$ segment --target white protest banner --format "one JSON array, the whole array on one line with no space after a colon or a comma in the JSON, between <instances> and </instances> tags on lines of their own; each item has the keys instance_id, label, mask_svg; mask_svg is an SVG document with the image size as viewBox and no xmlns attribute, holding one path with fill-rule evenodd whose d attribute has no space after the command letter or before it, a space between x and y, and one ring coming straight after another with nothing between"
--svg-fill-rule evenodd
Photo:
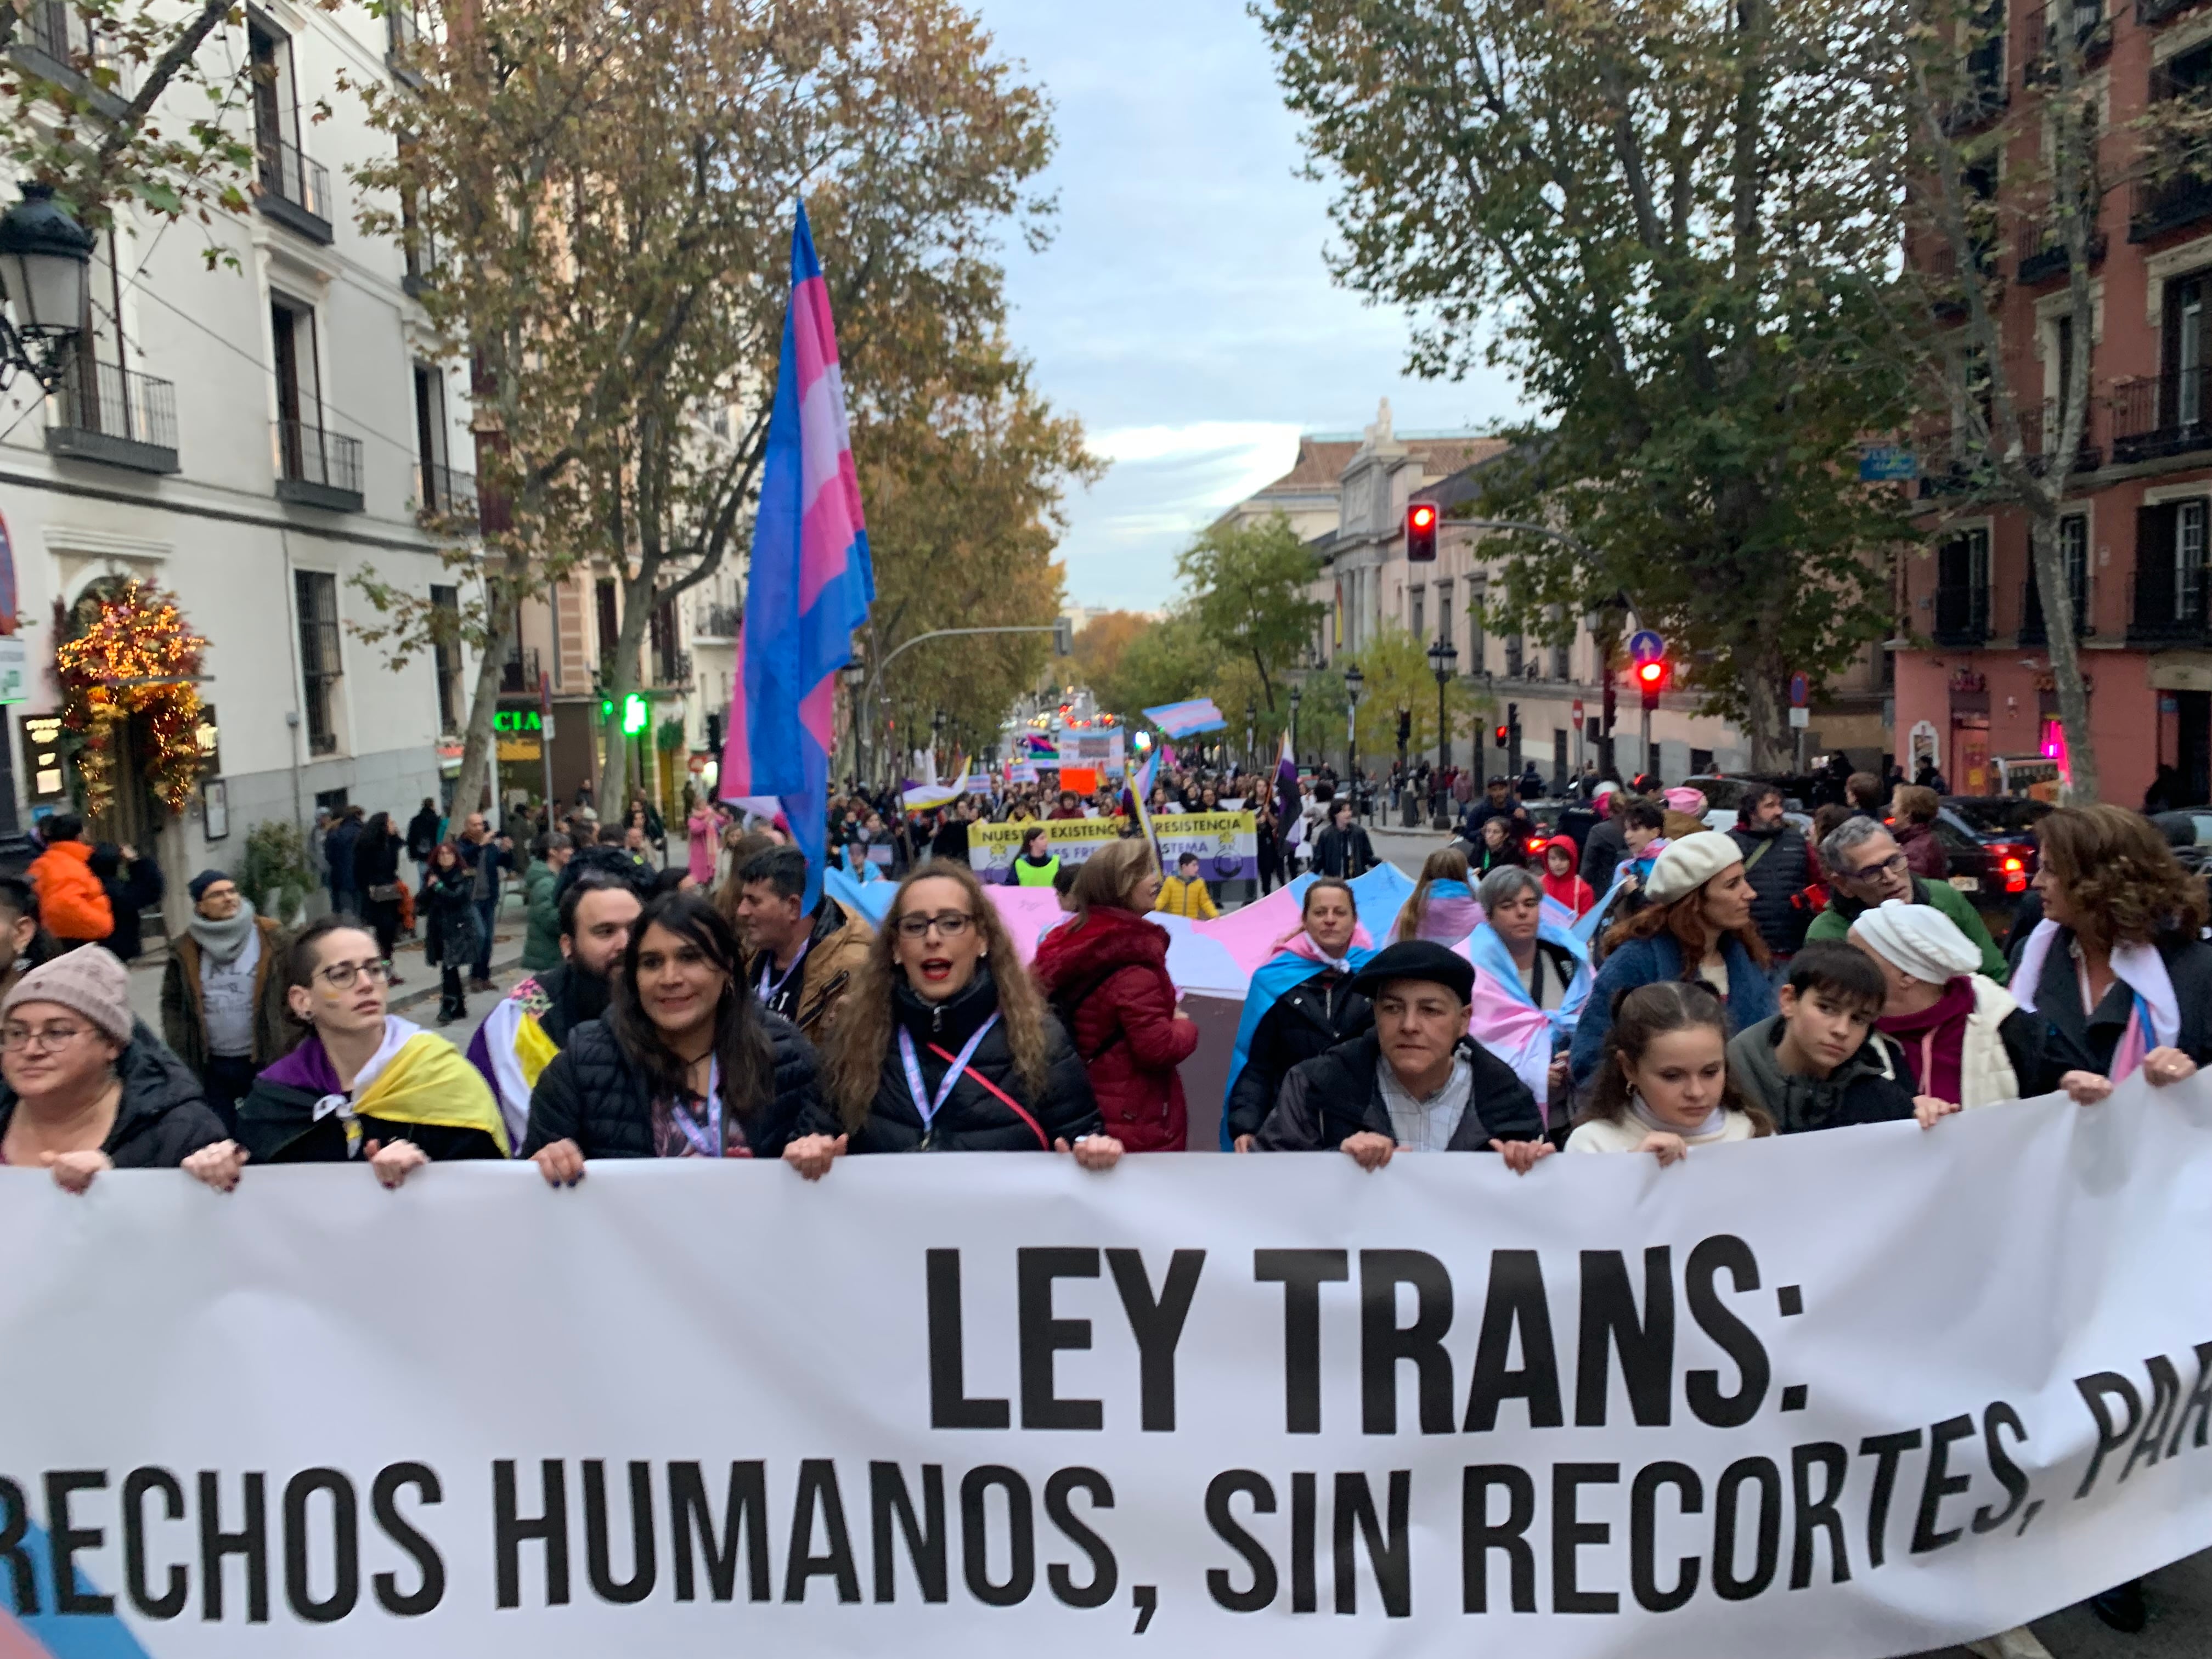
<instances>
[{"instance_id":1,"label":"white protest banner","mask_svg":"<svg viewBox=\"0 0 2212 1659\"><path fill-rule=\"evenodd\" d=\"M389 1194L358 1167L252 1169L228 1198L168 1172L108 1174L76 1199L36 1172L0 1170L0 1653L177 1659L795 1655L938 1658L1514 1654L1517 1659L1873 1659L1990 1634L2212 1544L2212 1082L2078 1109L2057 1100L1967 1113L1924 1133L1910 1123L1697 1150L1674 1170L1644 1156L1558 1156L1517 1180L1493 1157L1404 1157L1370 1176L1340 1155L1138 1158L1101 1176L1048 1155L846 1158L817 1186L774 1164L596 1163L578 1188L552 1192L528 1166L434 1165Z\"/></svg>"}]
</instances>

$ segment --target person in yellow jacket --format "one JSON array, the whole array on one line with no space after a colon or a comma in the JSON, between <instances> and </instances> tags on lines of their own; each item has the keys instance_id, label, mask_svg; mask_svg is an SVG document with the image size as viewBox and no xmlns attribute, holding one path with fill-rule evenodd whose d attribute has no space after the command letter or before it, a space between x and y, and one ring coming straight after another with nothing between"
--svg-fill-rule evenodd
<instances>
[{"instance_id":1,"label":"person in yellow jacket","mask_svg":"<svg viewBox=\"0 0 2212 1659\"><path fill-rule=\"evenodd\" d=\"M1219 914L1206 884L1198 875L1200 860L1196 854L1187 852L1179 855L1176 876L1164 879L1155 909L1194 920L1213 920Z\"/></svg>"}]
</instances>

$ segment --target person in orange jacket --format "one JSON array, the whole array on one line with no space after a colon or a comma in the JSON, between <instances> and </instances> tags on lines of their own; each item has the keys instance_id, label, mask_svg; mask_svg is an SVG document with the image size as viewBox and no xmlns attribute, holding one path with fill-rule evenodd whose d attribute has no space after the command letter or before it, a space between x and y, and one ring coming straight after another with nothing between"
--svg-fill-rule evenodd
<instances>
[{"instance_id":1,"label":"person in orange jacket","mask_svg":"<svg viewBox=\"0 0 2212 1659\"><path fill-rule=\"evenodd\" d=\"M88 865L94 849L82 840L83 823L75 814L58 813L46 819L41 829L46 849L30 865L27 874L39 898L40 918L47 931L66 948L106 939L113 931L113 911L103 885Z\"/></svg>"}]
</instances>

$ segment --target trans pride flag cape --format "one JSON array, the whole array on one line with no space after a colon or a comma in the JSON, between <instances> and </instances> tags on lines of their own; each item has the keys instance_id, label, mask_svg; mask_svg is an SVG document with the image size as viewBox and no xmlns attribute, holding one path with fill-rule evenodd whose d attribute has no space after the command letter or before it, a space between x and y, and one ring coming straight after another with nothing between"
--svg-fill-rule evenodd
<instances>
[{"instance_id":1,"label":"trans pride flag cape","mask_svg":"<svg viewBox=\"0 0 2212 1659\"><path fill-rule=\"evenodd\" d=\"M803 204L797 211L792 248L792 286L762 475L740 645L740 672L734 678L720 786L723 799L775 795L808 863L805 904L810 911L818 901L826 856L826 803L830 751L834 743L836 671L852 660L851 633L866 621L875 592L871 556L850 442L836 336L827 289Z\"/></svg>"},{"instance_id":2,"label":"trans pride flag cape","mask_svg":"<svg viewBox=\"0 0 2212 1659\"><path fill-rule=\"evenodd\" d=\"M1508 951L1492 927L1480 926L1456 949L1476 969L1468 1035L1511 1067L1530 1089L1548 1126L1548 1070L1554 1054L1570 1039L1590 992L1594 977L1586 946L1571 932L1547 921L1539 927L1539 939L1570 952L1578 967L1559 1010L1540 1010L1528 995Z\"/></svg>"}]
</instances>

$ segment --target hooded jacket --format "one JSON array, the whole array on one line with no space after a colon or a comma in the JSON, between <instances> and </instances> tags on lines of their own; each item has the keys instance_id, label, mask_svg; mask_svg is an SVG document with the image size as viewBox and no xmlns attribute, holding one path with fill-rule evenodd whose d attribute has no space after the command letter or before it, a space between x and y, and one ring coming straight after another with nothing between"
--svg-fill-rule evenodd
<instances>
[{"instance_id":1,"label":"hooded jacket","mask_svg":"<svg viewBox=\"0 0 2212 1659\"><path fill-rule=\"evenodd\" d=\"M1072 1041L1086 1069L1107 1132L1120 1139L1128 1151L1183 1151L1187 1144L1187 1107L1178 1067L1197 1048L1200 1033L1194 1022L1176 1019L1176 993L1165 965L1170 939L1164 929L1129 911L1103 905L1092 908L1085 920L1052 930L1039 946L1032 970L1040 986L1072 1021Z\"/></svg>"},{"instance_id":2,"label":"hooded jacket","mask_svg":"<svg viewBox=\"0 0 2212 1659\"><path fill-rule=\"evenodd\" d=\"M824 1042L835 1021L836 1010L866 957L876 935L875 931L866 921L825 896L821 900L800 969L799 997L793 1020L800 1033L814 1042ZM747 958L745 968L748 984L758 977L760 957L757 951Z\"/></svg>"},{"instance_id":3,"label":"hooded jacket","mask_svg":"<svg viewBox=\"0 0 2212 1659\"><path fill-rule=\"evenodd\" d=\"M205 1102L199 1079L141 1022L134 1022L132 1037L116 1063L123 1089L112 1127L100 1149L117 1169L174 1169L191 1154L228 1138L221 1121ZM0 1081L0 1136L3 1138L19 1102L15 1091Z\"/></svg>"},{"instance_id":4,"label":"hooded jacket","mask_svg":"<svg viewBox=\"0 0 2212 1659\"><path fill-rule=\"evenodd\" d=\"M1595 903L1596 895L1590 884L1582 879L1578 872L1580 850L1571 837L1563 834L1550 838L1543 849L1541 881L1544 893L1565 907L1577 920ZM1564 850L1569 860L1568 872L1563 877L1551 873L1550 855L1554 850Z\"/></svg>"},{"instance_id":5,"label":"hooded jacket","mask_svg":"<svg viewBox=\"0 0 2212 1659\"><path fill-rule=\"evenodd\" d=\"M1729 1070L1750 1103L1762 1107L1782 1134L1905 1120L1914 1116L1914 1089L1900 1054L1887 1037L1871 1032L1858 1051L1823 1079L1788 1074L1780 1066L1778 1052L1786 1022L1778 1013L1740 1032L1727 1046Z\"/></svg>"},{"instance_id":6,"label":"hooded jacket","mask_svg":"<svg viewBox=\"0 0 2212 1659\"><path fill-rule=\"evenodd\" d=\"M559 946L560 928L556 890L559 872L543 860L532 863L525 877L526 926L520 966L530 972L550 971L560 966L563 961Z\"/></svg>"},{"instance_id":7,"label":"hooded jacket","mask_svg":"<svg viewBox=\"0 0 2212 1659\"><path fill-rule=\"evenodd\" d=\"M1105 1131L1085 1069L1056 1017L1046 1014L1046 1073L1042 1086L1032 1091L1017 1075L1003 1023L992 1024L969 1059L969 1068L927 1125L915 1100L896 1035L887 1042L875 1094L864 1124L850 1133L848 1151L855 1153L930 1152L1036 1152ZM933 1098L941 1089L950 1064L936 1049L955 1057L999 1006L997 988L987 965L981 965L966 989L941 1003L928 1003L902 981L892 989L895 1021L912 1041L924 1088ZM805 1130L841 1133L832 1111L824 1121L810 1121Z\"/></svg>"},{"instance_id":8,"label":"hooded jacket","mask_svg":"<svg viewBox=\"0 0 2212 1659\"><path fill-rule=\"evenodd\" d=\"M1258 1151L1334 1151L1355 1133L1368 1132L1393 1136L1394 1126L1381 1089L1380 1069L1384 1064L1378 1035L1371 1030L1292 1069L1255 1140ZM1488 1152L1492 1139L1531 1141L1543 1138L1543 1126L1533 1094L1510 1067L1469 1037L1461 1037L1455 1050L1471 1062L1473 1078L1467 1107L1446 1150L1455 1152Z\"/></svg>"},{"instance_id":9,"label":"hooded jacket","mask_svg":"<svg viewBox=\"0 0 2212 1659\"><path fill-rule=\"evenodd\" d=\"M57 939L72 942L104 941L113 932L114 918L109 896L89 866L93 848L81 840L52 842L28 867L27 874L39 898L41 925Z\"/></svg>"}]
</instances>

